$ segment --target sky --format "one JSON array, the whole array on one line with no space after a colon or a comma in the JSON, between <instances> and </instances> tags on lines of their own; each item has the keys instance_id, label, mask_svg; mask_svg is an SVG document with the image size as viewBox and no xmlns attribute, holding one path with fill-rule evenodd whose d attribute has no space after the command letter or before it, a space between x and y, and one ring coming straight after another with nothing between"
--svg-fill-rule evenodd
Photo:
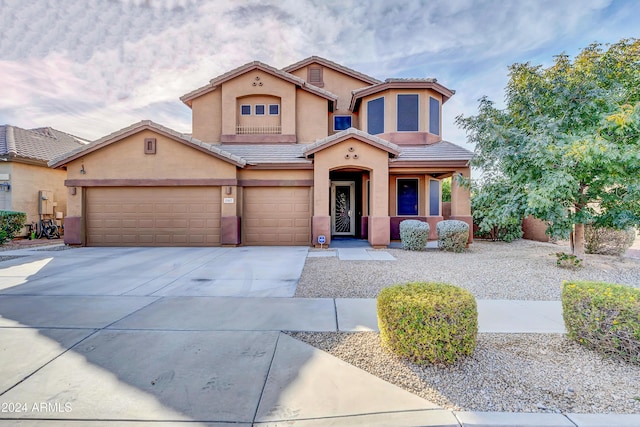
<instances>
[{"instance_id":1,"label":"sky","mask_svg":"<svg viewBox=\"0 0 640 427\"><path fill-rule=\"evenodd\" d=\"M464 131L455 126L455 116L476 114L479 98L486 95L501 107L510 64L528 62L549 66L554 56L563 53L573 56L593 42L614 43L623 38L640 37L640 1L631 0L212 0L0 0L0 123L29 128L49 126L92 141L141 120L151 120L186 134L191 131L191 111L178 97L207 84L211 78L256 59L279 69L315 54L381 80L394 77L433 77L456 93L443 107L443 138L469 149Z\"/></svg>"}]
</instances>

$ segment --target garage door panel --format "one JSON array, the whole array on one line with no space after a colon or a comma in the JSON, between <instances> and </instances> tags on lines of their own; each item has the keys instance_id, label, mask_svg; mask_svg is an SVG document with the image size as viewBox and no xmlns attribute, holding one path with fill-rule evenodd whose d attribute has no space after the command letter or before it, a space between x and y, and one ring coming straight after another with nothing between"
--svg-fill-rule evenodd
<instances>
[{"instance_id":1,"label":"garage door panel","mask_svg":"<svg viewBox=\"0 0 640 427\"><path fill-rule=\"evenodd\" d=\"M106 187L104 188L88 188L87 193L87 244L91 246L216 246L220 244L220 187Z\"/></svg>"},{"instance_id":2,"label":"garage door panel","mask_svg":"<svg viewBox=\"0 0 640 427\"><path fill-rule=\"evenodd\" d=\"M244 237L243 242L248 245L309 245L311 240L310 214L310 190L307 186L303 188L277 187L252 187L244 189L243 216L243 231Z\"/></svg>"}]
</instances>

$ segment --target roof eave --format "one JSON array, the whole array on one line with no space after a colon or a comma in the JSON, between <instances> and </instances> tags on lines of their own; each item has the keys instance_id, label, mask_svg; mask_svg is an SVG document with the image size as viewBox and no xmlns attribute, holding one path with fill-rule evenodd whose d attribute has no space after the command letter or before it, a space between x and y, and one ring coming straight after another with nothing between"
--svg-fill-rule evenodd
<instances>
[{"instance_id":1,"label":"roof eave","mask_svg":"<svg viewBox=\"0 0 640 427\"><path fill-rule=\"evenodd\" d=\"M359 108L360 102L363 97L375 94L390 89L432 89L439 93L443 96L443 104L449 100L455 93L455 91L447 88L439 83L434 78L434 81L426 81L422 82L418 81L393 81L380 83L380 84L352 91L352 97L349 110L355 112Z\"/></svg>"}]
</instances>

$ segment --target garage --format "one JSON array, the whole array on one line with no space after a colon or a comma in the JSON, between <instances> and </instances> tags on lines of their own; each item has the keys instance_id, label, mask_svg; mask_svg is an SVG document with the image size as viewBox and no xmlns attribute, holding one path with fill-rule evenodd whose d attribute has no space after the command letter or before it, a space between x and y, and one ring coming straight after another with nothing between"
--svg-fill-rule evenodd
<instances>
[{"instance_id":1,"label":"garage","mask_svg":"<svg viewBox=\"0 0 640 427\"><path fill-rule=\"evenodd\" d=\"M311 200L309 187L245 187L243 195L243 223L244 245L266 245L270 246L277 245L309 245L311 241Z\"/></svg>"},{"instance_id":2,"label":"garage","mask_svg":"<svg viewBox=\"0 0 640 427\"><path fill-rule=\"evenodd\" d=\"M93 187L86 190L86 242L89 246L220 246L220 187Z\"/></svg>"}]
</instances>

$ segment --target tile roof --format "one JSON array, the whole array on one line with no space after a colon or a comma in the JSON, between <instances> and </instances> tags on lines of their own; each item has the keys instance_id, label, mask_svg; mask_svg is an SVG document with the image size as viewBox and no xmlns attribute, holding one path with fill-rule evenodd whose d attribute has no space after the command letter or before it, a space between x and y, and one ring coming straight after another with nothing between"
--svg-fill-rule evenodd
<instances>
[{"instance_id":1,"label":"tile roof","mask_svg":"<svg viewBox=\"0 0 640 427\"><path fill-rule=\"evenodd\" d=\"M221 149L216 145L206 143L187 135L178 132L149 120L145 120L131 125L81 147L51 159L49 166L54 167L58 167L77 158L131 135L146 129L150 129L173 138L188 145L194 146L202 149L203 151L208 152L217 157L235 164L241 167L246 165L246 161L239 157Z\"/></svg>"},{"instance_id":2,"label":"tile roof","mask_svg":"<svg viewBox=\"0 0 640 427\"><path fill-rule=\"evenodd\" d=\"M462 147L447 141L442 141L434 144L415 146L401 146L400 154L394 159L392 159L392 162L410 161L449 160L469 160L473 157L474 153Z\"/></svg>"},{"instance_id":3,"label":"tile roof","mask_svg":"<svg viewBox=\"0 0 640 427\"><path fill-rule=\"evenodd\" d=\"M384 81L374 85L357 89L352 91L352 97L349 109L356 112L362 97L378 93L388 89L432 89L439 93L443 96L443 103L456 93L454 90L449 89L437 82L436 78L389 78Z\"/></svg>"},{"instance_id":4,"label":"tile roof","mask_svg":"<svg viewBox=\"0 0 640 427\"><path fill-rule=\"evenodd\" d=\"M313 143L308 145L304 150L304 154L308 156L324 148L332 145L346 138L353 137L363 140L384 149L392 154L396 155L401 151L399 146L376 136L352 127L348 129L322 139L320 139Z\"/></svg>"},{"instance_id":5,"label":"tile roof","mask_svg":"<svg viewBox=\"0 0 640 427\"><path fill-rule=\"evenodd\" d=\"M254 69L258 69L288 81L299 86L303 89L332 101L337 101L337 95L318 87L308 83L303 79L296 76L285 71L280 70L262 62L258 61L254 61L236 68L225 73L210 80L209 84L183 95L180 99L185 104L189 105L192 100L204 94L214 90L221 84L236 77Z\"/></svg>"},{"instance_id":6,"label":"tile roof","mask_svg":"<svg viewBox=\"0 0 640 427\"><path fill-rule=\"evenodd\" d=\"M318 63L327 67L351 76L368 83L373 84L381 83L381 81L365 74L357 71L324 58L317 56L311 56L281 69L286 72L292 72L313 63Z\"/></svg>"},{"instance_id":7,"label":"tile roof","mask_svg":"<svg viewBox=\"0 0 640 427\"><path fill-rule=\"evenodd\" d=\"M311 164L311 161L306 159L303 153L308 144L223 144L218 146L223 150L233 154L246 160L247 164L256 165L266 163L272 164L285 163L290 163Z\"/></svg>"},{"instance_id":8,"label":"tile roof","mask_svg":"<svg viewBox=\"0 0 640 427\"><path fill-rule=\"evenodd\" d=\"M0 128L0 156L12 158L46 163L53 158L75 149L83 147L86 141L82 139L66 133L50 128L23 129L19 127L8 125L2 125Z\"/></svg>"}]
</instances>

